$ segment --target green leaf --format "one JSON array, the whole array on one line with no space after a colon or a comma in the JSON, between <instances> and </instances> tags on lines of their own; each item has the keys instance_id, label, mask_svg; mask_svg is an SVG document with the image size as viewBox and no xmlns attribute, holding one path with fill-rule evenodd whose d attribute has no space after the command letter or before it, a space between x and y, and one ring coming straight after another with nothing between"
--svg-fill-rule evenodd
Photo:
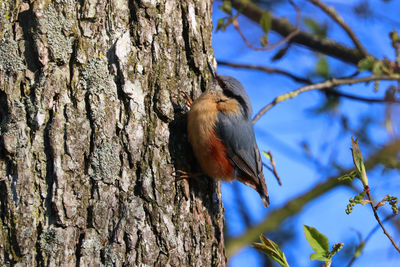
<instances>
[{"instance_id":1,"label":"green leaf","mask_svg":"<svg viewBox=\"0 0 400 267\"><path fill-rule=\"evenodd\" d=\"M330 78L330 74L329 65L327 60L326 57L322 56L321 56L316 66L316 70L317 74L326 79L328 79Z\"/></svg>"},{"instance_id":2,"label":"green leaf","mask_svg":"<svg viewBox=\"0 0 400 267\"><path fill-rule=\"evenodd\" d=\"M325 256L326 254L321 252L319 253L314 253L310 255L310 260L313 261L317 260L318 261L327 261L330 259Z\"/></svg>"},{"instance_id":3,"label":"green leaf","mask_svg":"<svg viewBox=\"0 0 400 267\"><path fill-rule=\"evenodd\" d=\"M218 18L217 24L216 31L220 30L221 28L223 32L224 30L225 18L220 18L219 20Z\"/></svg>"},{"instance_id":4,"label":"green leaf","mask_svg":"<svg viewBox=\"0 0 400 267\"><path fill-rule=\"evenodd\" d=\"M271 17L270 12L266 11L264 11L260 19L260 24L261 28L265 31L264 32L266 36L271 28Z\"/></svg>"},{"instance_id":5,"label":"green leaf","mask_svg":"<svg viewBox=\"0 0 400 267\"><path fill-rule=\"evenodd\" d=\"M232 15L232 5L231 1L223 1L222 5L218 8L220 8L220 10L229 15Z\"/></svg>"},{"instance_id":6,"label":"green leaf","mask_svg":"<svg viewBox=\"0 0 400 267\"><path fill-rule=\"evenodd\" d=\"M262 235L260 235L260 239L262 243L253 243L253 247L262 252L277 262L282 266L285 267L289 267L289 265L284 254L276 243Z\"/></svg>"},{"instance_id":7,"label":"green leaf","mask_svg":"<svg viewBox=\"0 0 400 267\"><path fill-rule=\"evenodd\" d=\"M276 61L284 57L288 50L290 46L291 45L286 45L286 46L278 50L278 52L272 57L271 61Z\"/></svg>"},{"instance_id":8,"label":"green leaf","mask_svg":"<svg viewBox=\"0 0 400 267\"><path fill-rule=\"evenodd\" d=\"M338 180L344 182L348 181L350 182L356 177L357 177L358 172L356 171L352 171L352 172L345 174L342 176L338 178Z\"/></svg>"},{"instance_id":9,"label":"green leaf","mask_svg":"<svg viewBox=\"0 0 400 267\"><path fill-rule=\"evenodd\" d=\"M307 241L316 253L323 253L325 254L329 253L329 245L328 238L313 227L305 225L303 225L304 230Z\"/></svg>"},{"instance_id":10,"label":"green leaf","mask_svg":"<svg viewBox=\"0 0 400 267\"><path fill-rule=\"evenodd\" d=\"M384 63L381 61L375 61L373 65L372 70L373 74L377 75L381 75L384 71Z\"/></svg>"},{"instance_id":11,"label":"green leaf","mask_svg":"<svg viewBox=\"0 0 400 267\"><path fill-rule=\"evenodd\" d=\"M308 17L305 17L303 20L306 26L310 29L315 33L319 28L319 27L318 23L314 20Z\"/></svg>"},{"instance_id":12,"label":"green leaf","mask_svg":"<svg viewBox=\"0 0 400 267\"><path fill-rule=\"evenodd\" d=\"M375 62L375 58L371 56L367 56L367 57L363 59L358 62L358 69L361 71L371 71L373 67Z\"/></svg>"},{"instance_id":13,"label":"green leaf","mask_svg":"<svg viewBox=\"0 0 400 267\"><path fill-rule=\"evenodd\" d=\"M281 258L284 257L284 253L282 252L277 244L271 240L262 235L260 235L260 238L262 242L265 246L269 247L278 254Z\"/></svg>"},{"instance_id":14,"label":"green leaf","mask_svg":"<svg viewBox=\"0 0 400 267\"><path fill-rule=\"evenodd\" d=\"M356 168L358 172L364 186L368 186L368 179L366 173L365 166L363 160L363 158L361 152L359 148L357 139L354 140L352 136L352 151L353 161Z\"/></svg>"},{"instance_id":15,"label":"green leaf","mask_svg":"<svg viewBox=\"0 0 400 267\"><path fill-rule=\"evenodd\" d=\"M326 37L328 28L327 29L327 24L322 25L322 26L316 22L316 21L309 17L307 17L303 19L303 20L306 26L316 35L323 38L324 37Z\"/></svg>"},{"instance_id":16,"label":"green leaf","mask_svg":"<svg viewBox=\"0 0 400 267\"><path fill-rule=\"evenodd\" d=\"M270 154L266 153L268 152L262 151L262 153L267 159L271 161L272 160L270 156Z\"/></svg>"},{"instance_id":17,"label":"green leaf","mask_svg":"<svg viewBox=\"0 0 400 267\"><path fill-rule=\"evenodd\" d=\"M226 18L222 18L218 19L217 24L216 31L220 30L224 32L229 25L232 24L233 20L233 17L224 17Z\"/></svg>"},{"instance_id":18,"label":"green leaf","mask_svg":"<svg viewBox=\"0 0 400 267\"><path fill-rule=\"evenodd\" d=\"M354 254L354 257L357 258L360 256L364 248L365 244L364 240L357 248Z\"/></svg>"}]
</instances>

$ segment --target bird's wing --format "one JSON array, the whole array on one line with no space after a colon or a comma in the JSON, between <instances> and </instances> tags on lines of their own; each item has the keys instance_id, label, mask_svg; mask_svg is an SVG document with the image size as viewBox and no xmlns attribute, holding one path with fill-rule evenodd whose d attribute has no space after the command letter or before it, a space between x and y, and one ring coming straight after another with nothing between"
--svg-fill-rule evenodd
<instances>
[{"instance_id":1,"label":"bird's wing","mask_svg":"<svg viewBox=\"0 0 400 267\"><path fill-rule=\"evenodd\" d=\"M268 208L269 202L269 198L264 176L262 172L262 163L260 153L256 143L253 126L251 121L242 117L238 117L241 115L229 115L219 112L218 115L218 120L216 123L216 132L218 136L227 148L227 157L239 171L236 178L237 178L242 182L256 190L260 195L263 201L264 206Z\"/></svg>"},{"instance_id":2,"label":"bird's wing","mask_svg":"<svg viewBox=\"0 0 400 267\"><path fill-rule=\"evenodd\" d=\"M227 156L235 165L240 171L256 180L253 182L259 183L258 179L259 175L262 171L262 165L255 139L252 122L235 115L227 115L219 111L218 116L218 120L216 123L216 132L218 136L227 148Z\"/></svg>"},{"instance_id":3,"label":"bird's wing","mask_svg":"<svg viewBox=\"0 0 400 267\"><path fill-rule=\"evenodd\" d=\"M262 163L260 153L256 143L253 126L251 120L245 118L238 115L226 114L222 112L218 112L218 119L216 123L216 132L218 136L227 148L226 150L228 159L232 162L239 171L236 178L237 178L242 182L256 190L262 199L264 206L268 208L269 202L269 198L264 176L262 172Z\"/></svg>"}]
</instances>

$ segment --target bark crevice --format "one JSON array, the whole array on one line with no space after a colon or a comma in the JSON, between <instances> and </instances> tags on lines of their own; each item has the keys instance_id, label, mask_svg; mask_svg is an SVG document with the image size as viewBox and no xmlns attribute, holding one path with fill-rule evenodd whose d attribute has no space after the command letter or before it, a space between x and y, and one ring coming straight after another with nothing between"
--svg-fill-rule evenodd
<instances>
[{"instance_id":1,"label":"bark crevice","mask_svg":"<svg viewBox=\"0 0 400 267\"><path fill-rule=\"evenodd\" d=\"M0 190L0 216L2 225L0 239L0 265L20 264L26 266L60 265L71 266L123 265L128 266L200 266L225 265L222 239L214 234L222 232L223 218L220 190L213 181L206 178L199 181L177 182L172 175L177 166L189 171L195 162L186 138L186 125L180 89L198 96L209 82L199 73L206 61L204 51L211 51L211 31L203 30L210 28L211 2L192 0L177 3L169 1L78 1L69 0L53 2L38 0L30 4L20 1L4 0L15 5L0 5L1 13L20 11L19 15L0 21L8 24L1 28L14 29L14 33L4 33L4 42L0 43L0 118L1 126L0 165Z\"/></svg>"},{"instance_id":2,"label":"bark crevice","mask_svg":"<svg viewBox=\"0 0 400 267\"><path fill-rule=\"evenodd\" d=\"M44 151L46 158L46 173L45 178L47 187L47 191L45 201L46 215L48 219L48 224L50 225L55 224L57 220L56 212L53 205L53 200L54 188L56 179L54 169L54 149L51 143L52 138L51 133L51 129L54 115L53 114L53 110L49 110L48 114L49 118L45 127L43 135L44 145Z\"/></svg>"}]
</instances>

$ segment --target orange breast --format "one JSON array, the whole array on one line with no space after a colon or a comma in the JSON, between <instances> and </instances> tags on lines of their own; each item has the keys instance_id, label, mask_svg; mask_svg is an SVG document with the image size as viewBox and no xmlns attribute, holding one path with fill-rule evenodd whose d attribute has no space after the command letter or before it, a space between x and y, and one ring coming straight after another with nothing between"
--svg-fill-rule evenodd
<instances>
[{"instance_id":1,"label":"orange breast","mask_svg":"<svg viewBox=\"0 0 400 267\"><path fill-rule=\"evenodd\" d=\"M216 135L215 131L213 129L210 134L209 157L206 162L204 167L202 167L207 174L214 178L226 180L230 181L233 180L233 168L232 164L228 161L226 153L227 148Z\"/></svg>"},{"instance_id":2,"label":"orange breast","mask_svg":"<svg viewBox=\"0 0 400 267\"><path fill-rule=\"evenodd\" d=\"M212 94L203 94L200 98L195 101L191 107L188 117L188 136L195 155L203 171L204 172L211 177L218 179L229 180L233 180L233 167L228 160L226 156L226 147L217 136L214 130L218 113L217 104Z\"/></svg>"}]
</instances>

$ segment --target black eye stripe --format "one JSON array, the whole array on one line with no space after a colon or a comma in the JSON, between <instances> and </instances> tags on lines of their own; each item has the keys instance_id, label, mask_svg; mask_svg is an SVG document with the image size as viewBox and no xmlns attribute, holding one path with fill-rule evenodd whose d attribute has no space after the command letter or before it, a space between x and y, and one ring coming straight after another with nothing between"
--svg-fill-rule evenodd
<instances>
[{"instance_id":1,"label":"black eye stripe","mask_svg":"<svg viewBox=\"0 0 400 267\"><path fill-rule=\"evenodd\" d=\"M246 118L248 115L248 109L246 104L243 98L240 96L234 94L229 90L225 88L223 88L223 91L224 95L230 98L236 99L242 107L244 111Z\"/></svg>"},{"instance_id":2,"label":"black eye stripe","mask_svg":"<svg viewBox=\"0 0 400 267\"><path fill-rule=\"evenodd\" d=\"M241 96L237 95L236 95L230 90L228 88L225 82L222 80L217 76L217 81L220 87L222 88L223 92L224 95L230 98L233 98L237 100L243 109L245 117L248 117L248 106L247 106L245 101Z\"/></svg>"}]
</instances>

